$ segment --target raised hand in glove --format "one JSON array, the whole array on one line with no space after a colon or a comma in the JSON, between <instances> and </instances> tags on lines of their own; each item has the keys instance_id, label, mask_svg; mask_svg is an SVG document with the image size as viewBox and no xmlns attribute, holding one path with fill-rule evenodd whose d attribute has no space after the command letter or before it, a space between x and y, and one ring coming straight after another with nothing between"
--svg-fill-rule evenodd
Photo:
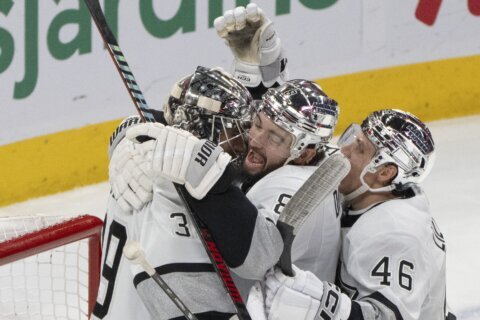
<instances>
[{"instance_id":1,"label":"raised hand in glove","mask_svg":"<svg viewBox=\"0 0 480 320\"><path fill-rule=\"evenodd\" d=\"M251 3L244 7L238 7L233 10L226 11L224 15L215 19L214 24L218 34L231 49L235 57L234 66L234 77L247 87L257 87L261 84L266 87L270 87L276 83L282 83L287 80L286 58L283 57L281 43L273 24L256 4Z\"/></svg>"}]
</instances>

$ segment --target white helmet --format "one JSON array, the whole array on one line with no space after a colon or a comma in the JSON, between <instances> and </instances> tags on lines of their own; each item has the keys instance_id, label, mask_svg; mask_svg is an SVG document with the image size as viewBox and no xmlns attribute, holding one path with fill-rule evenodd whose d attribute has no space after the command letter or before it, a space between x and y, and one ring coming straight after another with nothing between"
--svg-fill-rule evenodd
<instances>
[{"instance_id":1,"label":"white helmet","mask_svg":"<svg viewBox=\"0 0 480 320\"><path fill-rule=\"evenodd\" d=\"M410 188L413 184L417 184L423 181L429 173L433 166L435 157L434 146L434 142L430 131L425 124L413 115L407 112L399 110L386 109L371 113L363 122L360 129L376 148L376 153L369 164L365 167L362 173L361 178L363 192L358 190L354 191L355 196L347 195L347 200L351 200L360 194L368 190L375 192L381 192L395 190L400 191L404 191ZM366 172L375 172L377 167L387 163L394 163L398 169L397 175L389 186L376 189L372 189L364 182L363 177ZM341 146L350 144L346 142L351 135L348 131L352 131L353 125L348 128L340 138L338 144Z\"/></svg>"},{"instance_id":2,"label":"white helmet","mask_svg":"<svg viewBox=\"0 0 480 320\"><path fill-rule=\"evenodd\" d=\"M290 155L289 159L294 159L300 156L307 147L313 145L316 149L320 149L331 140L335 126L337 122L339 113L339 108L337 102L326 95L316 83L306 80L290 80L278 87L269 89L262 97L262 100L257 107L257 112L263 112L277 125L293 135L294 139L290 149Z\"/></svg>"},{"instance_id":3,"label":"white helmet","mask_svg":"<svg viewBox=\"0 0 480 320\"><path fill-rule=\"evenodd\" d=\"M230 75L219 68L210 69L199 66L194 73L185 77L175 84L164 106L165 118L168 124L179 127L192 133L198 137L208 139L217 144L220 144L219 138L224 131L228 141L236 137L228 136L226 129L235 128L245 141L244 134L250 123L251 117L251 104L253 100L248 90Z\"/></svg>"}]
</instances>

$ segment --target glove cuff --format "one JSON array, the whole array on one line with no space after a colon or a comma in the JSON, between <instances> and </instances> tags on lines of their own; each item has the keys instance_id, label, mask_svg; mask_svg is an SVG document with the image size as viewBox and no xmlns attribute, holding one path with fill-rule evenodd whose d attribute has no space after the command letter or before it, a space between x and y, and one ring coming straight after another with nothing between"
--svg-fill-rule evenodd
<instances>
[{"instance_id":1,"label":"glove cuff","mask_svg":"<svg viewBox=\"0 0 480 320\"><path fill-rule=\"evenodd\" d=\"M275 83L282 84L288 79L287 60L283 55L283 51L281 54L273 62L268 65L261 65L249 63L236 59L234 61L233 70L233 77L246 87L251 88L257 87L261 84L268 88L274 85Z\"/></svg>"},{"instance_id":2,"label":"glove cuff","mask_svg":"<svg viewBox=\"0 0 480 320\"><path fill-rule=\"evenodd\" d=\"M121 123L115 130L110 137L110 139L108 149L108 159L111 159L114 151L117 146L122 139L126 136L126 133L127 129L137 124L141 123L141 118L138 116L130 116L123 120Z\"/></svg>"},{"instance_id":3,"label":"glove cuff","mask_svg":"<svg viewBox=\"0 0 480 320\"><path fill-rule=\"evenodd\" d=\"M320 302L320 306L314 320L328 318L334 320L347 320L350 314L351 308L351 302L350 298L341 292L339 288L335 285L325 281L323 283L323 293L322 298Z\"/></svg>"},{"instance_id":4,"label":"glove cuff","mask_svg":"<svg viewBox=\"0 0 480 320\"><path fill-rule=\"evenodd\" d=\"M242 60L235 59L233 69L234 69L233 76L237 80L242 84L247 87L257 87L262 81L262 76L260 71L260 67L256 64L252 64L241 61Z\"/></svg>"},{"instance_id":5,"label":"glove cuff","mask_svg":"<svg viewBox=\"0 0 480 320\"><path fill-rule=\"evenodd\" d=\"M218 180L208 192L208 194L221 194L227 191L227 189L233 185L234 181L238 178L238 174L237 169L236 169L234 164L230 162L227 166L222 175Z\"/></svg>"},{"instance_id":6,"label":"glove cuff","mask_svg":"<svg viewBox=\"0 0 480 320\"><path fill-rule=\"evenodd\" d=\"M275 83L282 84L288 79L287 60L281 51L276 60L274 60L271 64L259 66L262 78L262 82L265 87L272 87Z\"/></svg>"}]
</instances>

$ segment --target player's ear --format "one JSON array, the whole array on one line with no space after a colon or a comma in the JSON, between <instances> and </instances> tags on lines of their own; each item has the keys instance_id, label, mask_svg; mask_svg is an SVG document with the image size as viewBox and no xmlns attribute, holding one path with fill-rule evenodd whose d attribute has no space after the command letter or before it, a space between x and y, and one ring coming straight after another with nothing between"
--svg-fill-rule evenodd
<instances>
[{"instance_id":1,"label":"player's ear","mask_svg":"<svg viewBox=\"0 0 480 320\"><path fill-rule=\"evenodd\" d=\"M397 176L398 170L397 166L393 164L389 163L386 164L381 166L376 172L377 178L381 185L385 186L390 185L392 180Z\"/></svg>"},{"instance_id":2,"label":"player's ear","mask_svg":"<svg viewBox=\"0 0 480 320\"><path fill-rule=\"evenodd\" d=\"M298 165L305 165L309 164L311 160L315 157L316 153L316 150L312 148L306 148L301 155L297 158L293 160L293 164L294 163Z\"/></svg>"}]
</instances>

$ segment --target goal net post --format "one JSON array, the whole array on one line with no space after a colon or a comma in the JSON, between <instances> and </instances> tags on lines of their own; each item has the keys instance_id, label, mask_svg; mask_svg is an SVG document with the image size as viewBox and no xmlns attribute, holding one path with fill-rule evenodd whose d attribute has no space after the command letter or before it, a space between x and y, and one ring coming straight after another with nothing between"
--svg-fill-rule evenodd
<instances>
[{"instance_id":1,"label":"goal net post","mask_svg":"<svg viewBox=\"0 0 480 320\"><path fill-rule=\"evenodd\" d=\"M36 216L0 218L0 319L88 319L95 303L100 276L101 249L100 244L102 224L102 220L93 216L86 215L68 219L60 216Z\"/></svg>"}]
</instances>

